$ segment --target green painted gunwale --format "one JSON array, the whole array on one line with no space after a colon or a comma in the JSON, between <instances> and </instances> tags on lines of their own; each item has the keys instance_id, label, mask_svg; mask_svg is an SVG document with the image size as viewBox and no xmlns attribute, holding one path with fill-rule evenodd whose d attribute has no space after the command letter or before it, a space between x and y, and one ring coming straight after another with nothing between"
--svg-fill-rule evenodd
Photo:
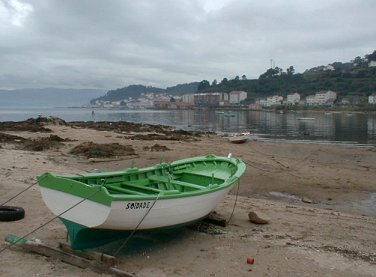
<instances>
[{"instance_id":1,"label":"green painted gunwale","mask_svg":"<svg viewBox=\"0 0 376 277\"><path fill-rule=\"evenodd\" d=\"M165 176L163 172L170 170L175 177L181 174L194 174L194 168L201 166L201 171L214 172L214 178L209 175L202 175L198 174L196 178L210 178L219 182L223 180L222 184L213 185L209 185L204 189L199 189L188 191L175 191L161 190L158 200L196 196L206 194L225 189L235 183L244 172L246 167L243 161L235 158L221 157L212 155L189 158L168 163L161 163L154 166L140 169L133 167L121 171L98 173L72 174L68 175L55 175L48 172L36 177L40 186L56 190L84 198L107 206L111 206L112 201L133 201L152 200L156 199L158 193L138 195L122 194L111 194L106 186L112 185L103 182L103 180L110 180L119 177L119 181L123 178L134 178L136 179L128 182L145 180L152 175ZM219 178L222 175L230 175L230 177L225 179ZM96 182L92 184L88 184L83 181L89 182ZM188 171L184 171L187 167Z\"/></svg>"}]
</instances>

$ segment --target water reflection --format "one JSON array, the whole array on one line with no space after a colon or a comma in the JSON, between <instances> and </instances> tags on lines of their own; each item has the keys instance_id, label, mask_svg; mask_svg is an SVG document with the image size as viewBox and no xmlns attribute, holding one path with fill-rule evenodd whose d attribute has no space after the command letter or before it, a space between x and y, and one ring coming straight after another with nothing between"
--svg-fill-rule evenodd
<instances>
[{"instance_id":1,"label":"water reflection","mask_svg":"<svg viewBox=\"0 0 376 277\"><path fill-rule=\"evenodd\" d=\"M127 110L123 111L95 110L95 121L128 121L142 123L169 125L188 130L199 130L219 132L241 132L248 131L264 139L284 139L291 140L345 142L363 144L376 144L376 114L371 114L342 113L308 112L290 112L282 114L272 112L256 111L235 111L219 114L212 110L191 110L163 111L145 110L139 111ZM92 120L90 109L77 109L59 108L51 109L36 108L28 110L0 109L0 121L15 120L22 120L40 115L47 116L57 116L67 121L84 120L82 121Z\"/></svg>"}]
</instances>

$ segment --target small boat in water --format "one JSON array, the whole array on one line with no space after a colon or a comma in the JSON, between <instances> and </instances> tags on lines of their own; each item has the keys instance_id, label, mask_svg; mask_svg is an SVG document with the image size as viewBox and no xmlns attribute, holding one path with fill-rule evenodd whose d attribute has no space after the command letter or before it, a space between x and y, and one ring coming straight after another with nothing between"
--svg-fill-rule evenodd
<instances>
[{"instance_id":1,"label":"small boat in water","mask_svg":"<svg viewBox=\"0 0 376 277\"><path fill-rule=\"evenodd\" d=\"M299 120L315 120L315 118L303 117L301 118L296 118Z\"/></svg>"},{"instance_id":2,"label":"small boat in water","mask_svg":"<svg viewBox=\"0 0 376 277\"><path fill-rule=\"evenodd\" d=\"M234 117L237 115L235 113L231 112L225 112L224 115L226 117Z\"/></svg>"},{"instance_id":3,"label":"small boat in water","mask_svg":"<svg viewBox=\"0 0 376 277\"><path fill-rule=\"evenodd\" d=\"M161 163L151 167L141 169L133 167L121 171L102 173L94 173L63 175L57 175L50 173L45 173L37 177L43 199L49 209L62 220L68 230L71 246L76 249L81 249L99 246L117 239L124 238L126 232L137 230L151 230L177 227L187 225L197 221L208 215L225 196L244 172L246 167L244 162L236 158L209 155L180 160L169 163Z\"/></svg>"}]
</instances>

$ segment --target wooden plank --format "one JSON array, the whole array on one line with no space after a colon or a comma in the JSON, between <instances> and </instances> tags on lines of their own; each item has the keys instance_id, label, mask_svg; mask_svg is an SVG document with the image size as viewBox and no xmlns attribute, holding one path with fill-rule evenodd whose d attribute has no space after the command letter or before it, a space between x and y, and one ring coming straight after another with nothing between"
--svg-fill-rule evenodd
<instances>
[{"instance_id":1,"label":"wooden plank","mask_svg":"<svg viewBox=\"0 0 376 277\"><path fill-rule=\"evenodd\" d=\"M171 183L174 184L179 185L185 187L201 190L207 189L207 187L195 184L193 184L189 183L176 180L171 180Z\"/></svg>"},{"instance_id":2,"label":"wooden plank","mask_svg":"<svg viewBox=\"0 0 376 277\"><path fill-rule=\"evenodd\" d=\"M65 252L71 254L79 256L83 258L91 260L95 260L104 264L110 267L119 264L119 261L113 256L98 252L90 250L76 250L72 248L71 247L71 246L65 243L59 243L59 248Z\"/></svg>"},{"instance_id":3,"label":"wooden plank","mask_svg":"<svg viewBox=\"0 0 376 277\"><path fill-rule=\"evenodd\" d=\"M171 182L171 178L166 177L166 176L155 175L152 175L148 176L148 178L150 181L154 181L159 183L163 183L163 184L166 188L166 190L172 190L176 188L172 186L170 180Z\"/></svg>"},{"instance_id":4,"label":"wooden plank","mask_svg":"<svg viewBox=\"0 0 376 277\"><path fill-rule=\"evenodd\" d=\"M59 249L53 248L45 245L39 242L35 242L30 240L24 239L20 240L20 238L14 235L8 235L5 240L10 243L14 244L16 246L31 252L39 254L44 256L51 257L58 259L66 263L76 266L80 268L89 268L96 272L103 273L111 274L115 276L128 277L134 277L135 275L131 273L124 271L114 267L109 267L97 261L93 260L89 260L63 251Z\"/></svg>"},{"instance_id":5,"label":"wooden plank","mask_svg":"<svg viewBox=\"0 0 376 277\"><path fill-rule=\"evenodd\" d=\"M151 175L147 177L149 180L154 181L165 183L169 181L169 178L165 176L155 175Z\"/></svg>"},{"instance_id":6,"label":"wooden plank","mask_svg":"<svg viewBox=\"0 0 376 277\"><path fill-rule=\"evenodd\" d=\"M188 187L190 188L202 190L207 188L207 187L199 185L189 183L180 181L178 180L170 179L164 176L150 175L152 176L148 176L149 180L166 183L168 184L168 183L181 186L184 187Z\"/></svg>"},{"instance_id":7,"label":"wooden plank","mask_svg":"<svg viewBox=\"0 0 376 277\"><path fill-rule=\"evenodd\" d=\"M139 192L137 191L124 188L121 188L115 185L111 185L107 184L106 186L105 184L105 187L115 191L124 193L128 194L139 195L148 195L145 193Z\"/></svg>"},{"instance_id":8,"label":"wooden plank","mask_svg":"<svg viewBox=\"0 0 376 277\"><path fill-rule=\"evenodd\" d=\"M139 185L131 183L125 182L124 183L123 181L122 186L127 186L129 187L141 189L154 192L159 193L163 191L163 190L158 189L144 186Z\"/></svg>"}]
</instances>

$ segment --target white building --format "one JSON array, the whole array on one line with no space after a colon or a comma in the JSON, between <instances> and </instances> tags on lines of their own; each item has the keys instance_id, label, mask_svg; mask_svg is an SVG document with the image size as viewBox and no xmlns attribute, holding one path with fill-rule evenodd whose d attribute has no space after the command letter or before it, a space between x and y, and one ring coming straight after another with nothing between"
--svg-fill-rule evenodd
<instances>
[{"instance_id":1,"label":"white building","mask_svg":"<svg viewBox=\"0 0 376 277\"><path fill-rule=\"evenodd\" d=\"M286 103L289 105L294 105L299 104L300 100L300 94L296 93L292 93L294 94L288 94L287 97Z\"/></svg>"},{"instance_id":2,"label":"white building","mask_svg":"<svg viewBox=\"0 0 376 277\"><path fill-rule=\"evenodd\" d=\"M337 93L332 91L327 91L325 92L319 92L314 95L307 96L306 99L306 105L312 106L319 105L332 105L336 99L337 97Z\"/></svg>"},{"instance_id":3,"label":"white building","mask_svg":"<svg viewBox=\"0 0 376 277\"><path fill-rule=\"evenodd\" d=\"M376 93L374 93L368 97L368 103L371 104L376 104Z\"/></svg>"},{"instance_id":4,"label":"white building","mask_svg":"<svg viewBox=\"0 0 376 277\"><path fill-rule=\"evenodd\" d=\"M275 95L277 96L268 97L267 100L267 102L271 105L269 106L278 105L282 104L283 100L283 97L281 96Z\"/></svg>"},{"instance_id":5,"label":"white building","mask_svg":"<svg viewBox=\"0 0 376 277\"><path fill-rule=\"evenodd\" d=\"M182 102L189 103L193 104L194 102L194 94L186 94L182 96Z\"/></svg>"},{"instance_id":6,"label":"white building","mask_svg":"<svg viewBox=\"0 0 376 277\"><path fill-rule=\"evenodd\" d=\"M231 91L229 95L229 103L232 104L240 104L240 102L245 100L247 97L247 93L244 91Z\"/></svg>"},{"instance_id":7,"label":"white building","mask_svg":"<svg viewBox=\"0 0 376 277\"><path fill-rule=\"evenodd\" d=\"M316 102L316 100L315 95L310 95L306 97L306 105L311 106L318 104Z\"/></svg>"},{"instance_id":8,"label":"white building","mask_svg":"<svg viewBox=\"0 0 376 277\"><path fill-rule=\"evenodd\" d=\"M278 105L282 104L283 100L283 97L281 96L275 95L277 96L267 97L266 101L265 99L263 99L259 100L257 104L258 104L264 107L270 107L274 105Z\"/></svg>"},{"instance_id":9,"label":"white building","mask_svg":"<svg viewBox=\"0 0 376 277\"><path fill-rule=\"evenodd\" d=\"M376 61L371 60L368 64L368 67L376 67Z\"/></svg>"}]
</instances>

